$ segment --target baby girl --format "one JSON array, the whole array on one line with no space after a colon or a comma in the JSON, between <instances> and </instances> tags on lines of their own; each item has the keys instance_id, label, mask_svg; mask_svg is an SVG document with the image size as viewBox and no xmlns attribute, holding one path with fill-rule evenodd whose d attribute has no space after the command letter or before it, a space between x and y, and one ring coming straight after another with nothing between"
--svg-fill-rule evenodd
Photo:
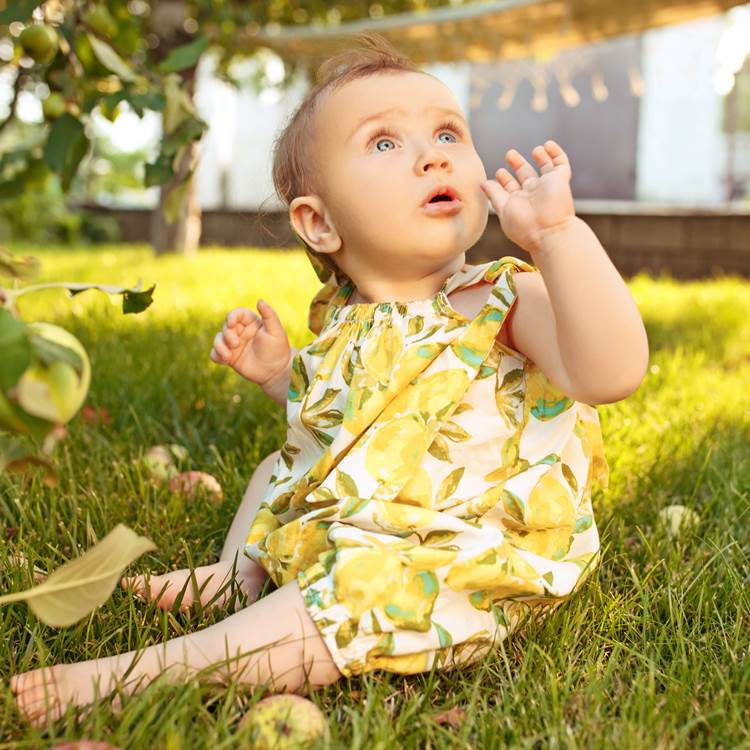
<instances>
[{"instance_id":1,"label":"baby girl","mask_svg":"<svg viewBox=\"0 0 750 750\"><path fill-rule=\"evenodd\" d=\"M86 705L117 686L131 694L161 674L176 682L195 676L302 693L376 668L406 674L473 663L519 626L524 612L548 612L571 596L599 563L599 540L590 502L595 481L606 488L608 472L595 405L622 400L639 387L648 366L648 341L635 301L591 229L574 213L569 157L552 139L531 151L536 168L514 149L504 154L509 166L488 179L457 101L448 87L401 56L377 35L364 33L363 46L330 59L275 145L273 177L278 193L288 206L290 221L324 285L310 306L309 323L317 337L299 352L291 348L278 316L268 304L232 310L212 345L211 360L230 366L287 409L286 443L258 464L229 531L219 562L195 570L123 579L123 588L171 608L180 594L182 607L241 601L244 606L213 626L137 651L15 675L11 683L20 711L33 723L60 716L68 705ZM478 265L466 264L465 253L484 235L491 203L507 237L530 254L533 264L510 256Z\"/></svg>"}]
</instances>

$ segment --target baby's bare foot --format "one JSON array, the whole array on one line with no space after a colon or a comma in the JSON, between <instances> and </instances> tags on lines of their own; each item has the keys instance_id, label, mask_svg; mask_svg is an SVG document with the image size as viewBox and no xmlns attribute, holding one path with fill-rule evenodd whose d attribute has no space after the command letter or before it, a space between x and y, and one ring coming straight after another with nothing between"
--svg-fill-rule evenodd
<instances>
[{"instance_id":1,"label":"baby's bare foot","mask_svg":"<svg viewBox=\"0 0 750 750\"><path fill-rule=\"evenodd\" d=\"M238 606L237 588L247 596L246 604L250 604L256 600L268 575L262 567L251 561L240 563L234 574L236 586L232 585L233 562L226 560L221 560L215 564L199 567L194 570L183 569L162 575L142 575L122 578L121 585L126 591L131 584L135 593L142 598L157 601L157 606L163 609L171 609L181 593L182 597L179 606L179 610L187 610L196 600L200 601L202 607L224 606L234 595L234 609ZM191 572L195 575L195 584L191 579Z\"/></svg>"},{"instance_id":2,"label":"baby's bare foot","mask_svg":"<svg viewBox=\"0 0 750 750\"><path fill-rule=\"evenodd\" d=\"M11 677L10 684L19 712L32 726L41 727L60 718L71 704L79 706L87 705L108 692L108 686L100 688L98 696L93 677L97 674L102 677L101 671L93 671L89 661L73 664L63 664L32 670Z\"/></svg>"}]
</instances>

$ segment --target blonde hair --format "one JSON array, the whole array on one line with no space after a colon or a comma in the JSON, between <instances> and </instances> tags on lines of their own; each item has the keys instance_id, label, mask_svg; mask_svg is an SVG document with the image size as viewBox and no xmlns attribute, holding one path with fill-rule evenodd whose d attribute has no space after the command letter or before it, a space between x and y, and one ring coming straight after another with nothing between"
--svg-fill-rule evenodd
<instances>
[{"instance_id":1,"label":"blonde hair","mask_svg":"<svg viewBox=\"0 0 750 750\"><path fill-rule=\"evenodd\" d=\"M314 119L324 96L353 80L385 72L425 72L395 49L386 38L376 32L364 31L352 35L353 42L359 41L364 46L347 48L322 62L315 75L314 84L282 130L274 143L272 169L274 187L280 199L288 206L295 197L315 193L321 177L319 166L314 154L310 153L310 144L313 140ZM297 235L314 264L316 259L322 267L315 269L322 281L333 272L339 282L343 281L335 264L328 255L315 252Z\"/></svg>"}]
</instances>

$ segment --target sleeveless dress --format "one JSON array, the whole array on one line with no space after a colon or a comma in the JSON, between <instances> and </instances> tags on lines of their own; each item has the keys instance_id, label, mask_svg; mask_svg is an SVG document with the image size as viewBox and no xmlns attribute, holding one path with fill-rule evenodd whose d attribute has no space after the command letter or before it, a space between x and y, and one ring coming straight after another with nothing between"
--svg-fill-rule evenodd
<instances>
[{"instance_id":1,"label":"sleeveless dress","mask_svg":"<svg viewBox=\"0 0 750 750\"><path fill-rule=\"evenodd\" d=\"M245 554L264 566L277 587L296 579L306 606L342 675L350 676L378 669L407 674L472 663L486 654L535 608L544 616L571 595L598 565L600 544L590 498L595 481L606 489L609 475L596 407L570 399L551 384L531 360L495 339L515 299L513 273L539 269L508 255L483 265L466 264L447 279L434 299L399 302L346 304L354 289L351 280L341 286L330 279L310 305L309 328L319 336L294 357L287 404L288 432L266 493L247 537ZM472 322L451 307L447 294L480 283L486 284L487 301Z\"/></svg>"}]
</instances>

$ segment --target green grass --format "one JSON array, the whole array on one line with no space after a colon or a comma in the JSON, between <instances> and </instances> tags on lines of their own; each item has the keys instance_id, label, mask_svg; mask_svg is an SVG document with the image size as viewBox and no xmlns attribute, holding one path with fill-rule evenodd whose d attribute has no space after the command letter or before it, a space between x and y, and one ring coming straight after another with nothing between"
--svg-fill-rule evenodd
<instances>
[{"instance_id":1,"label":"green grass","mask_svg":"<svg viewBox=\"0 0 750 750\"><path fill-rule=\"evenodd\" d=\"M311 696L330 718L331 748L619 747L623 748L750 747L750 534L750 280L733 277L686 283L642 274L627 281L648 328L651 367L639 390L623 402L598 407L612 479L608 490L593 497L604 553L598 574L548 620L532 622L525 634L511 635L485 663L463 670L406 677L382 672L339 682ZM205 249L195 259L155 258L146 247L120 246L78 251L15 246L13 252L36 254L43 262L43 279L133 284L138 276L157 285L152 308L139 315L122 316L119 302L92 290L72 299L55 290L20 300L22 318L60 323L79 337L91 354L93 373L89 404L106 407L114 419L108 427L91 427L77 417L54 455L62 477L58 488L0 477L1 557L22 552L43 569L52 569L94 544L119 521L150 537L158 547L132 564L130 571L164 570L216 561L236 506L257 463L284 442L285 414L259 388L208 360L212 340L229 309L265 298L276 309L297 349L313 338L306 326L307 304L319 285L303 252ZM22 603L2 607L0 748L48 747L65 738L105 739L123 748L234 748L248 738L236 726L249 705L263 696L257 691L206 684L156 685L127 700L119 716L103 701L77 725L73 711L44 733L21 724L6 680L11 674L46 664L75 661L123 652L217 622L221 613L172 615L133 600L118 588L104 605L77 625L57 630L42 625ZM227 498L218 506L207 499L186 502L148 485L134 461L144 447L169 440L189 447L193 467L216 475ZM656 523L659 509L678 502L697 510L700 526L673 541ZM32 584L27 569L0 568L3 590L21 590ZM467 711L459 725L438 724L430 716L455 705Z\"/></svg>"}]
</instances>

